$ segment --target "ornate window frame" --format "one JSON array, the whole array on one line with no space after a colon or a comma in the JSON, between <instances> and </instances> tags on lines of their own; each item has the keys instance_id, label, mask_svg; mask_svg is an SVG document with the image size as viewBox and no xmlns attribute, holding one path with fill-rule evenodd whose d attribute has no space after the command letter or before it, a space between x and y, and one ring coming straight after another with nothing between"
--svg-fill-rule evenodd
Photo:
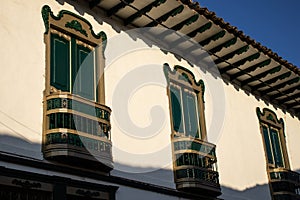
<instances>
[{"instance_id":1,"label":"ornate window frame","mask_svg":"<svg viewBox=\"0 0 300 200\"><path fill-rule=\"evenodd\" d=\"M97 34L94 33L92 26L87 20L71 12L64 10L60 11L57 16L54 15L49 6L45 5L42 9L42 15L45 27L44 40L46 48L46 54L45 85L43 107L43 141L42 150L45 158L52 159L62 162L67 162L72 165L78 160L82 160L81 167L93 168L98 167L99 171L109 172L113 167L110 131L110 117L111 109L105 105L104 67L105 63L104 52L106 45L106 34L102 31ZM85 57L92 51L93 58L91 63L86 64L92 72L88 75L93 77L90 84L93 88L89 90L93 97L89 98L74 90L72 88L81 65L85 65ZM66 75L66 82L63 75L58 73L57 77L61 76L59 80L71 86L61 89L56 88L54 83L56 79L53 74L55 70L61 70L61 68L66 69L62 74ZM62 54L59 54L55 51L60 49L61 44L64 50ZM59 57L53 59L53 55Z\"/></svg>"},{"instance_id":2,"label":"ornate window frame","mask_svg":"<svg viewBox=\"0 0 300 200\"><path fill-rule=\"evenodd\" d=\"M282 118L278 119L276 113L271 110L267 108L264 108L261 113L260 108L257 107L256 111L259 120L260 128L261 133L264 145L265 155L267 165L267 169L282 168L289 170L290 168L289 160L288 155L285 138L284 127L284 122ZM275 163L271 163L269 162L270 158L268 158L268 149L267 145L265 141L267 140L271 143L269 144L272 145L272 140L270 139L270 132L271 130L275 130L278 134L279 142L283 160L283 166L281 166L277 167ZM268 136L269 138L265 138L264 129L265 128L269 129L268 130ZM271 147L272 159L275 160L273 150L274 147Z\"/></svg>"},{"instance_id":3,"label":"ornate window frame","mask_svg":"<svg viewBox=\"0 0 300 200\"><path fill-rule=\"evenodd\" d=\"M177 189L182 191L195 193L213 197L217 197L221 194L221 190L219 182L219 175L217 171L217 165L216 167L217 160L215 151L216 147L215 145L207 141L207 134L205 121L204 104L204 92L205 88L203 80L196 81L193 73L182 66L176 65L172 71L168 63L164 63L164 71L168 86L167 87L167 93L169 100L170 121L171 127L171 137L173 161L173 171L175 184ZM173 107L172 92L172 87L177 88L180 94L179 96L175 96L175 99L180 99L178 104L181 110L180 117L186 118L185 109L190 109L189 105L185 107L183 99L183 91L185 90L190 92L184 94L186 99L190 93L194 93L197 101L191 102L186 101L186 104L195 104L198 111L198 130L200 130L200 134L189 135L184 129L179 131L178 126L174 127L174 123ZM191 119L191 112L188 112L188 118ZM182 119L183 126L186 126L186 122Z\"/></svg>"},{"instance_id":4,"label":"ornate window frame","mask_svg":"<svg viewBox=\"0 0 300 200\"><path fill-rule=\"evenodd\" d=\"M167 80L168 86L167 94L169 98L169 106L171 122L172 137L188 136L185 130L182 134L174 129L174 123L172 106L171 87L175 87L180 88L183 90L187 90L195 94L196 98L196 104L198 111L198 127L200 132L199 137L195 137L202 140L207 141L207 137L205 121L204 106L204 92L205 88L203 80L196 81L194 74L190 71L179 65L175 65L173 72L169 66L166 62L164 65L164 72ZM185 123L183 118L183 129L185 129ZM181 111L184 115L183 107Z\"/></svg>"},{"instance_id":5,"label":"ornate window frame","mask_svg":"<svg viewBox=\"0 0 300 200\"><path fill-rule=\"evenodd\" d=\"M290 170L290 166L286 144L285 137L284 126L284 122L282 118L278 119L275 113L271 110L265 107L261 113L260 108L259 110L258 106L256 110L260 125L260 129L262 137L265 154L267 172L269 181L270 192L272 196L272 199L293 199L298 197L299 193L300 183L299 185L300 176L298 173ZM281 158L275 158L273 151L278 152L278 146L280 146L281 152ZM284 159L283 160L283 165L277 165L279 159ZM275 144L274 146L273 141Z\"/></svg>"},{"instance_id":6,"label":"ornate window frame","mask_svg":"<svg viewBox=\"0 0 300 200\"><path fill-rule=\"evenodd\" d=\"M65 10L60 11L57 16L54 15L49 6L45 5L42 9L42 16L44 21L45 29L44 38L44 42L46 45L46 72L45 76L46 78L44 95L48 96L47 95L55 93L63 93L54 88L50 83L51 67L51 34L55 34L70 42L71 38L75 38L76 43L81 45L91 50L95 50L96 55L96 59L95 63L97 72L99 74L103 74L104 67L105 63L104 55L104 51L106 47L106 42L107 38L106 33L102 31L97 34L94 33L92 26L87 20L69 11ZM99 77L99 82L97 90L97 97L95 102L105 105L105 101L104 76ZM101 45L103 48L94 48ZM72 68L72 62L69 67ZM70 83L72 80L70 76ZM97 49L102 49L98 51ZM71 93L71 88L69 93Z\"/></svg>"}]
</instances>

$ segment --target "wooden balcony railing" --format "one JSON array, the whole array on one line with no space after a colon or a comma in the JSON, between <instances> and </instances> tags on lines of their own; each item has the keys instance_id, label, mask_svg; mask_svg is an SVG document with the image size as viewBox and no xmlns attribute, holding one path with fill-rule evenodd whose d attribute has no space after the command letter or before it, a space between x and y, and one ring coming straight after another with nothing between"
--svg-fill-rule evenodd
<instances>
[{"instance_id":1,"label":"wooden balcony railing","mask_svg":"<svg viewBox=\"0 0 300 200\"><path fill-rule=\"evenodd\" d=\"M111 110L107 107L71 94L57 94L46 97L45 102L45 109L43 149L44 157L50 159L59 160L72 163L79 163L83 166L92 166L98 164L103 167L99 170L106 171L110 171L113 166L110 136L110 116Z\"/></svg>"},{"instance_id":2,"label":"wooden balcony railing","mask_svg":"<svg viewBox=\"0 0 300 200\"><path fill-rule=\"evenodd\" d=\"M221 195L221 190L219 182L219 175L216 168L216 163L217 161L215 151L215 145L201 140L188 137L179 137L177 138L173 138L173 142L174 158L176 159L174 163L174 170L175 182L178 190L196 193L203 194L215 197Z\"/></svg>"},{"instance_id":3,"label":"wooden balcony railing","mask_svg":"<svg viewBox=\"0 0 300 200\"><path fill-rule=\"evenodd\" d=\"M277 200L300 200L300 174L296 172L289 170L281 168L277 168L275 169L269 170L269 173L271 182L272 194L274 199Z\"/></svg>"}]
</instances>

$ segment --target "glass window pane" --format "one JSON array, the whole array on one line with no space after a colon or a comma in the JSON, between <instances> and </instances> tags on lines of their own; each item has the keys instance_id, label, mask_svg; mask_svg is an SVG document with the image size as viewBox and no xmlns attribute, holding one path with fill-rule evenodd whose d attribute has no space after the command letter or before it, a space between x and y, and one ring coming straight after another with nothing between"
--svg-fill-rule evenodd
<instances>
[{"instance_id":1,"label":"glass window pane","mask_svg":"<svg viewBox=\"0 0 300 200\"><path fill-rule=\"evenodd\" d=\"M184 104L184 113L185 125L186 135L195 138L199 138L199 131L198 133L199 127L198 113L196 95L191 94L185 91L183 94Z\"/></svg>"},{"instance_id":2,"label":"glass window pane","mask_svg":"<svg viewBox=\"0 0 300 200\"><path fill-rule=\"evenodd\" d=\"M92 100L94 100L94 77L94 56L90 49L80 45L76 45L76 55L77 57L76 62L76 66L73 66L73 73L72 77L74 86L73 91L73 93L77 94L85 98Z\"/></svg>"},{"instance_id":3,"label":"glass window pane","mask_svg":"<svg viewBox=\"0 0 300 200\"><path fill-rule=\"evenodd\" d=\"M270 129L270 131L272 143L274 158L276 167L284 167L283 161L283 157L281 149L280 140L278 133L279 132L273 129Z\"/></svg>"},{"instance_id":4,"label":"glass window pane","mask_svg":"<svg viewBox=\"0 0 300 200\"><path fill-rule=\"evenodd\" d=\"M270 139L268 129L266 126L262 126L264 138L264 140L266 148L267 156L269 165L270 164L274 164L272 152L271 147L271 143L269 137Z\"/></svg>"},{"instance_id":5,"label":"glass window pane","mask_svg":"<svg viewBox=\"0 0 300 200\"><path fill-rule=\"evenodd\" d=\"M173 127L176 132L184 132L183 127L183 120L182 113L181 108L182 110L182 104L181 100L180 91L179 89L171 86L170 88L172 108L172 113Z\"/></svg>"}]
</instances>

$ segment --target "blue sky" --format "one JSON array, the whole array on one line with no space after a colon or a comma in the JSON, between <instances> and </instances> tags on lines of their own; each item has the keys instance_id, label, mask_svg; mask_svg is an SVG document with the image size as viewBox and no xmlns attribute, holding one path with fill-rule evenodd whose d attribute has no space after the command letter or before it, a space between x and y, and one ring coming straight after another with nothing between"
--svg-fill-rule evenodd
<instances>
[{"instance_id":1,"label":"blue sky","mask_svg":"<svg viewBox=\"0 0 300 200\"><path fill-rule=\"evenodd\" d=\"M300 0L254 0L250 1L240 0L198 0L201 7L207 7L210 11L214 11L218 17L222 17L227 22L236 27L247 35L259 42L263 45L271 49L282 57L300 68Z\"/></svg>"}]
</instances>

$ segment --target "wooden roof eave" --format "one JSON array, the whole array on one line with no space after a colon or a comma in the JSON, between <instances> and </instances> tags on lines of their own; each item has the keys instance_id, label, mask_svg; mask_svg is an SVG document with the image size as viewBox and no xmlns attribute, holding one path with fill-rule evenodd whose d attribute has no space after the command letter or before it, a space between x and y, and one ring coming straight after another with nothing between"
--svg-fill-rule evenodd
<instances>
[{"instance_id":1,"label":"wooden roof eave","mask_svg":"<svg viewBox=\"0 0 300 200\"><path fill-rule=\"evenodd\" d=\"M270 75L280 71L282 68L280 64L279 66L269 69L265 71L254 76L251 76L251 77L247 79L242 81L241 84L242 87L252 82L257 81L261 79L267 77L265 76Z\"/></svg>"},{"instance_id":2,"label":"wooden roof eave","mask_svg":"<svg viewBox=\"0 0 300 200\"><path fill-rule=\"evenodd\" d=\"M271 62L271 59L267 59L263 61L262 61L247 68L236 73L230 77L231 82L232 81L243 75L249 74L251 72L255 71L256 69L268 66Z\"/></svg>"},{"instance_id":3,"label":"wooden roof eave","mask_svg":"<svg viewBox=\"0 0 300 200\"><path fill-rule=\"evenodd\" d=\"M213 57L215 62L219 67L222 74L227 74L230 81L237 80L240 82L242 87L249 86L253 92L258 91L266 96L286 99L287 91L291 91L289 84L293 88L295 83L299 82L300 71L297 67L289 63L267 48L247 36L241 31L227 23L223 19L216 16L215 13L211 12L206 8L201 8L199 4L190 0L171 0L172 5L177 6L167 10L164 6L164 14L157 18L151 18L151 13L153 10L158 13L161 6L166 0L154 0L142 8L136 9L137 11L123 20L125 25L134 24L137 28L140 25L133 23L140 18L145 16L151 20L146 26L154 26L161 25L166 28L170 29L175 29L175 31L188 30L186 27L192 23L202 24L198 28L194 28L185 34L193 39L197 38L196 42L204 47L209 45L210 49L206 49ZM135 0L118 0L121 2L113 6L107 11L108 16L116 14L126 6L135 7ZM88 0L91 8L92 7L106 0ZM175 41L172 47L178 47L187 40L179 39ZM292 75L288 72L282 73L283 69L286 69L294 74L297 77L283 81ZM167 26L171 18L174 18L177 23L170 27ZM199 15L204 16L207 21L204 23L198 23L199 19ZM258 59L262 55L268 59L262 60L257 60L256 64L250 64L254 60ZM194 47L190 45L189 49L183 49L183 51L191 53ZM219 27L217 32L213 32L211 29L212 26ZM267 76L271 76L271 78L263 82L259 81ZM199 41L200 35L205 34L206 38ZM226 51L221 57L215 54ZM235 46L241 45L241 42L245 44L237 49ZM227 62L231 59L236 61L233 63ZM270 60L277 65L270 65ZM185 19L187 12L191 15ZM266 70L256 70L259 68L266 68ZM185 15L181 14L185 9ZM257 52L250 55L249 52ZM272 91L277 92L272 95ZM191 10L186 11L187 7ZM225 39L224 35L228 35ZM242 70L239 66L243 66ZM170 0L167 1L170 5ZM211 33L209 37L206 36ZM265 87L268 89L261 89ZM256 84L258 81L261 83ZM221 63L227 63L226 65ZM232 69L238 69L232 71ZM282 100L280 103L284 103ZM274 83L281 82L278 84ZM292 97L297 97L293 95Z\"/></svg>"},{"instance_id":4,"label":"wooden roof eave","mask_svg":"<svg viewBox=\"0 0 300 200\"><path fill-rule=\"evenodd\" d=\"M285 90L280 93L275 94L270 96L270 98L275 99L276 99L282 96L283 95L288 95L295 92L297 90L299 90L300 92L300 85L295 85L297 86L294 86L286 90Z\"/></svg>"}]
</instances>

